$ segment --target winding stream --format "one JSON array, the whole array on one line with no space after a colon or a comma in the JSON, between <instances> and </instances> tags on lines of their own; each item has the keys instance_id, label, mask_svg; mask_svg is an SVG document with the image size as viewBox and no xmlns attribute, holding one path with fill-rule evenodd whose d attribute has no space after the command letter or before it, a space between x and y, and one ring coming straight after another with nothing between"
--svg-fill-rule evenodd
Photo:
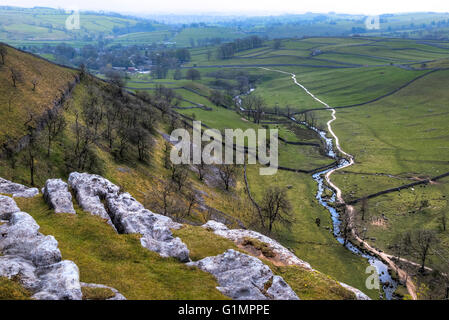
<instances>
[{"instance_id":1,"label":"winding stream","mask_svg":"<svg viewBox=\"0 0 449 320\"><path fill-rule=\"evenodd\" d=\"M336 119L336 110L334 109L311 93L308 89L298 82L295 74L283 71L266 68L261 69L287 74L291 76L295 84L300 87L315 100L323 105L332 112L332 119L327 122L328 132L332 135L332 139L327 137L327 132L311 126L304 122L296 120L294 117L290 117L292 121L306 126L310 129L318 133L327 146L326 151L328 156L338 161L338 165L329 169L317 173L313 175L313 179L317 182L318 190L316 197L319 203L330 212L333 226L333 234L337 241L343 245L344 241L340 229L341 222L339 213L333 206L337 203L344 203L341 190L330 181L330 176L337 171L350 166L354 164L354 160L353 156L343 151L340 145L338 136L334 132L331 125ZM361 250L350 242L344 246L353 253L367 259L370 265L375 267L379 275L379 279L383 289L383 294L381 294L381 298L392 299L397 286L397 281L393 280L388 271L389 267L376 256ZM326 190L333 194L329 198L324 196ZM338 157L334 147L334 140L336 149L343 157Z\"/></svg>"}]
</instances>

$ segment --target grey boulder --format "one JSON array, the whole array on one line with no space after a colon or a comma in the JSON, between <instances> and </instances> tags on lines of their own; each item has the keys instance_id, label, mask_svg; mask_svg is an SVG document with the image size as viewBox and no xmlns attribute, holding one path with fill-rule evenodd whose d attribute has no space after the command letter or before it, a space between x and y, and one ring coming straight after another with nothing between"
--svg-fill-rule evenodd
<instances>
[{"instance_id":1,"label":"grey boulder","mask_svg":"<svg viewBox=\"0 0 449 320\"><path fill-rule=\"evenodd\" d=\"M10 217L12 213L21 211L20 210L16 203L11 197L0 195L0 219L5 220L9 220Z\"/></svg>"},{"instance_id":2,"label":"grey boulder","mask_svg":"<svg viewBox=\"0 0 449 320\"><path fill-rule=\"evenodd\" d=\"M287 265L296 265L304 268L309 270L313 270L310 264L300 259L293 253L278 242L264 235L257 232L251 230L239 229L228 229L228 227L222 223L210 220L201 227L213 231L215 234L235 242L238 244L242 243L245 238L251 238L256 239L264 243L266 243L276 256L276 259L282 262Z\"/></svg>"},{"instance_id":3,"label":"grey boulder","mask_svg":"<svg viewBox=\"0 0 449 320\"><path fill-rule=\"evenodd\" d=\"M69 192L67 183L66 183L60 179L50 179L46 181L44 188L43 187L42 191L45 201L54 209L55 213L60 213L77 214L73 206L71 193Z\"/></svg>"},{"instance_id":4,"label":"grey boulder","mask_svg":"<svg viewBox=\"0 0 449 320\"><path fill-rule=\"evenodd\" d=\"M205 258L196 262L187 263L191 266L196 266L202 270L211 273L217 280L220 286L216 288L230 298L238 300L275 300L279 299L286 300L300 300L295 293L285 281L281 277L274 275L270 268L262 263L259 259L231 249L230 249L220 255Z\"/></svg>"},{"instance_id":5,"label":"grey boulder","mask_svg":"<svg viewBox=\"0 0 449 320\"><path fill-rule=\"evenodd\" d=\"M15 183L12 182L2 178L0 178L0 193L13 195L11 196L16 197L18 197L31 198L39 194L39 192L37 188L29 188L23 185Z\"/></svg>"},{"instance_id":6,"label":"grey boulder","mask_svg":"<svg viewBox=\"0 0 449 320\"><path fill-rule=\"evenodd\" d=\"M182 225L174 222L168 217L154 213L148 210L128 193L120 192L120 188L101 176L84 173L79 173L75 172L70 174L69 179L69 185L75 190L77 201L84 210L92 214L104 217L118 232L125 233L138 233L142 235L141 242L142 246L150 250L158 253L164 257L174 257L183 262L190 261L189 256L189 251L186 245L178 238L173 237L171 229L179 229Z\"/></svg>"},{"instance_id":7,"label":"grey boulder","mask_svg":"<svg viewBox=\"0 0 449 320\"><path fill-rule=\"evenodd\" d=\"M36 273L40 281L40 286L39 291L32 297L41 300L82 300L82 295L79 277L79 270L75 263L71 261L65 260L58 263L48 265L37 268Z\"/></svg>"}]
</instances>

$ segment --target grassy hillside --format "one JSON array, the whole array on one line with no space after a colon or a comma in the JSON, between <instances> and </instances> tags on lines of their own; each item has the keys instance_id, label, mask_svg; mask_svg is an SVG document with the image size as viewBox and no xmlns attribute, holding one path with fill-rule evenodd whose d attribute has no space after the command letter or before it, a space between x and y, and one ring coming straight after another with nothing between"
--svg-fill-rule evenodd
<instances>
[{"instance_id":1,"label":"grassy hillside","mask_svg":"<svg viewBox=\"0 0 449 320\"><path fill-rule=\"evenodd\" d=\"M26 129L25 122L30 119L30 114L34 115L37 120L45 111L54 107L55 101L59 100L64 92L68 90L69 84L75 82L76 71L60 67L22 52L13 49L7 46L1 46L6 49L5 63L0 66L0 116L2 120L2 125L0 129L0 143L5 143L7 140L20 138L26 134ZM15 87L12 78L13 72L18 75ZM33 82L37 82L34 90Z\"/></svg>"},{"instance_id":2,"label":"grassy hillside","mask_svg":"<svg viewBox=\"0 0 449 320\"><path fill-rule=\"evenodd\" d=\"M46 130L37 131L35 144L27 146L12 159L5 157L0 158L0 177L30 185L29 156L34 155L35 185L41 188L48 178L67 178L69 171L78 170L101 174L129 192L151 210L159 213L160 193L170 180L170 172L164 166L163 156L164 140L158 132L168 132L171 119L156 108L135 97L119 91L114 87L88 75L81 75L81 80L59 110L66 124L55 139L48 155ZM41 227L41 233L54 235L59 243L63 258L73 260L79 267L82 281L104 284L116 288L129 299L226 299L216 288L216 280L209 274L186 266L174 259L165 259L143 248L137 236L117 234L102 220L83 211L75 204L77 215L71 216L53 213L45 203L42 196L31 199L16 199L19 207L33 216ZM200 181L194 172L189 171L187 184L181 193L172 194L172 199L183 210L186 201L185 192L201 190L205 204L248 222L252 221L252 209L247 200L241 174L236 176L236 187L232 192L228 192L218 185L211 186ZM318 272L309 272L300 268L274 266L269 260L265 261L274 272L283 276L302 299L353 299L354 295L341 287L334 279ZM115 137L111 147L106 137L107 121L116 103L120 108L121 121L115 124L130 123L137 115L140 122L151 116L152 128L149 132L152 146L144 160L138 160L136 147L131 141L122 157L119 153L121 132L115 125L113 131ZM236 248L234 243L223 239L200 227L186 226L175 233L188 245L193 261L209 255L219 254L230 248ZM73 156L77 153L77 128L86 133L83 138L95 135L92 117L92 110L102 112L103 116L98 124L98 135L86 149L87 160L82 167L76 167L79 159ZM22 59L8 61L20 64L27 60L32 65L44 64L55 69L47 72L57 74L60 69L73 78L76 71L62 69L25 54ZM21 290L15 282L1 280L0 287L20 298L26 298L29 294ZM186 219L198 223L205 223L208 214L196 207ZM8 48L8 56L15 57L23 54ZM104 292L95 293L89 292L90 298L100 298ZM31 99L33 92L24 91L24 99ZM351 279L345 277L344 282L352 283ZM355 267L358 261L353 261Z\"/></svg>"}]
</instances>

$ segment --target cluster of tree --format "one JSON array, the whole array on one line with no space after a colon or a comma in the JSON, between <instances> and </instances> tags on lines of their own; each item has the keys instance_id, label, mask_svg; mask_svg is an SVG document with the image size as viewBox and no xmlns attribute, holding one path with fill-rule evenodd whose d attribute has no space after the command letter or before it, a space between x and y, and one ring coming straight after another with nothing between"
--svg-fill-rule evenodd
<instances>
[{"instance_id":1,"label":"cluster of tree","mask_svg":"<svg viewBox=\"0 0 449 320\"><path fill-rule=\"evenodd\" d=\"M151 69L153 77L160 79L166 79L169 69L178 69L181 64L191 60L190 53L188 49L179 49L175 50L165 50L155 51L151 52L149 56L153 65Z\"/></svg>"},{"instance_id":2,"label":"cluster of tree","mask_svg":"<svg viewBox=\"0 0 449 320\"><path fill-rule=\"evenodd\" d=\"M233 57L237 53L241 51L257 48L261 47L264 41L260 37L256 36L252 36L241 39L237 39L232 42L223 44L217 48L217 59L229 59Z\"/></svg>"},{"instance_id":3,"label":"cluster of tree","mask_svg":"<svg viewBox=\"0 0 449 320\"><path fill-rule=\"evenodd\" d=\"M127 94L125 94L121 86L123 83L118 74L112 74L110 80L110 85L101 89L93 83L91 79L86 79L87 87L87 93L82 104L82 110L75 113L75 122L71 129L74 136L74 145L69 146L71 151L66 153L65 161L68 171L79 170L86 170L98 172L102 172L101 163L96 154L96 147L101 145L105 148L119 161L131 161L135 159L144 162L148 162L153 143L154 126L156 122L161 120L161 114L153 106Z\"/></svg>"},{"instance_id":4,"label":"cluster of tree","mask_svg":"<svg viewBox=\"0 0 449 320\"><path fill-rule=\"evenodd\" d=\"M246 116L247 114L248 119L252 119L253 123L259 124L263 117L266 109L266 104L263 98L255 94L250 94L242 99L242 106L245 110Z\"/></svg>"}]
</instances>

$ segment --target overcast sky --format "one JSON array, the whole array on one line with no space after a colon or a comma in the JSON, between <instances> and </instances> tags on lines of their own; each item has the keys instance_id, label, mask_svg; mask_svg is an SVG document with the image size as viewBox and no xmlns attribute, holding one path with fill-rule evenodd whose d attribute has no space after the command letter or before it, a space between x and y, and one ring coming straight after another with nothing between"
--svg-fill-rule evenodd
<instances>
[{"instance_id":1,"label":"overcast sky","mask_svg":"<svg viewBox=\"0 0 449 320\"><path fill-rule=\"evenodd\" d=\"M222 0L105 0L0 0L0 5L5 5L29 7L40 6L59 8L77 8L83 10L98 10L133 13L178 13L236 13L240 12L273 14L288 13L321 12L326 13L332 11L340 13L355 13L370 14L427 11L440 12L449 12L449 0L428 0L424 1L406 0L311 0Z\"/></svg>"}]
</instances>

